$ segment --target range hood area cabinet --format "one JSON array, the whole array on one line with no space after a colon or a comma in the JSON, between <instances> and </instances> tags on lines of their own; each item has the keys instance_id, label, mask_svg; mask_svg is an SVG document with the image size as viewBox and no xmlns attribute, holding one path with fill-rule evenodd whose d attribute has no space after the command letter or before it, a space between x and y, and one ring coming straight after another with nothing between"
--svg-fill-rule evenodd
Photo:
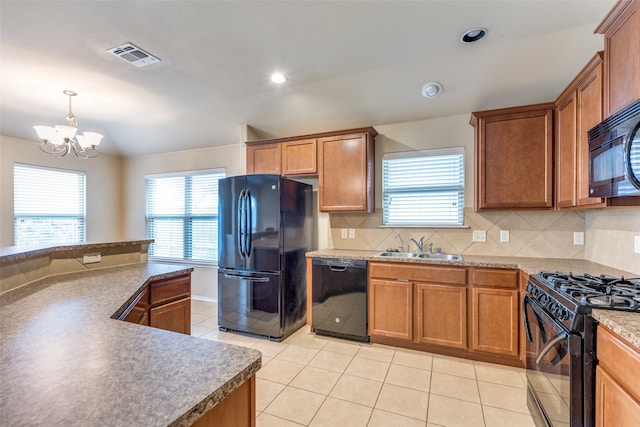
<instances>
[{"instance_id":1,"label":"range hood area cabinet","mask_svg":"<svg viewBox=\"0 0 640 427\"><path fill-rule=\"evenodd\" d=\"M554 102L534 105L499 109L472 113L470 123L475 129L475 153L476 169L475 192L475 211L514 209L553 209L553 124Z\"/></svg>"},{"instance_id":2,"label":"range hood area cabinet","mask_svg":"<svg viewBox=\"0 0 640 427\"><path fill-rule=\"evenodd\" d=\"M597 208L607 206L603 198L589 197L589 149L587 132L604 119L603 112L603 52L598 52L556 100L556 133L555 137L556 149L555 153L556 205L557 209L577 208Z\"/></svg>"},{"instance_id":3,"label":"range hood area cabinet","mask_svg":"<svg viewBox=\"0 0 640 427\"><path fill-rule=\"evenodd\" d=\"M319 210L323 212L374 212L374 148L376 132L372 127L300 136L246 142L246 166L247 174L277 174L290 177L319 177Z\"/></svg>"}]
</instances>

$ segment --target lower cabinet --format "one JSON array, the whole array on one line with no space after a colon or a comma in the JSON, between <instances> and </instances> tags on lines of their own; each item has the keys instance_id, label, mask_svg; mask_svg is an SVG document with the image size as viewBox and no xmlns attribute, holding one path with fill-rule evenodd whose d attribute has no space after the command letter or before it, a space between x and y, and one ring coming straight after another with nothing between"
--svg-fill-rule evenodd
<instances>
[{"instance_id":1,"label":"lower cabinet","mask_svg":"<svg viewBox=\"0 0 640 427\"><path fill-rule=\"evenodd\" d=\"M236 427L241 426L252 427L256 427L256 406L255 402L256 388L256 382L255 375L254 375L235 390L195 422L191 427Z\"/></svg>"},{"instance_id":2,"label":"lower cabinet","mask_svg":"<svg viewBox=\"0 0 640 427\"><path fill-rule=\"evenodd\" d=\"M523 366L520 358L519 305L519 271L506 269L470 268L407 263L369 262L369 333L372 342L376 342L413 348L500 363Z\"/></svg>"},{"instance_id":3,"label":"lower cabinet","mask_svg":"<svg viewBox=\"0 0 640 427\"><path fill-rule=\"evenodd\" d=\"M119 316L119 320L146 325L189 335L191 322L191 307L190 302L191 278L190 274L151 281L140 293L123 313Z\"/></svg>"},{"instance_id":4,"label":"lower cabinet","mask_svg":"<svg viewBox=\"0 0 640 427\"><path fill-rule=\"evenodd\" d=\"M637 380L637 373L640 368L640 352L613 332L599 325L597 332L597 351L598 365L596 369L596 406L595 411L596 427L640 426L640 384Z\"/></svg>"}]
</instances>

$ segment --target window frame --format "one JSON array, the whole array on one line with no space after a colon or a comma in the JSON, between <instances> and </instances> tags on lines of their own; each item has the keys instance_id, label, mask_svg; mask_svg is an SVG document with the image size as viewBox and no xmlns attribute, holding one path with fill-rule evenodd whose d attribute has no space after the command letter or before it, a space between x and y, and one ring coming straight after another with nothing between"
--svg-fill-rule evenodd
<instances>
[{"instance_id":1,"label":"window frame","mask_svg":"<svg viewBox=\"0 0 640 427\"><path fill-rule=\"evenodd\" d=\"M401 228L467 228L464 224L465 168L466 157L464 146L454 147L408 151L403 152L383 153L381 164L382 168L381 174L382 218L382 227ZM460 155L460 159L451 163L459 163L459 168L455 170L457 180L455 185L434 186L429 189L424 185L416 184L409 192L409 187L388 188L389 177L387 175L390 167L384 163L402 159L417 159L431 157L442 157ZM389 220L389 198L394 194L415 192L422 188L422 194L434 195L439 192L448 191L448 192L457 191L456 208L447 215L455 214L458 220L445 222L437 221L428 221L394 222ZM406 178L410 178L408 172Z\"/></svg>"},{"instance_id":2,"label":"window frame","mask_svg":"<svg viewBox=\"0 0 640 427\"><path fill-rule=\"evenodd\" d=\"M194 222L198 221L215 221L217 230L218 222L218 211L213 212L206 214L194 214L191 210L193 207L191 201L193 194L193 177L205 175L220 175L217 181L226 177L226 170L223 168L210 169L145 175L145 234L146 238L155 240L150 245L148 255L150 261L159 262L178 262L184 264L210 266L217 266L218 260L218 250L214 251L213 259L192 258L193 254L193 247L192 242ZM164 178L185 178L184 184L184 197L183 204L184 210L182 214L171 214L149 215L150 204L149 193L149 180L163 179ZM154 247L156 238L151 233L152 223L159 219L182 221L182 257L163 256L153 255ZM218 237L216 232L215 238L217 246Z\"/></svg>"}]
</instances>

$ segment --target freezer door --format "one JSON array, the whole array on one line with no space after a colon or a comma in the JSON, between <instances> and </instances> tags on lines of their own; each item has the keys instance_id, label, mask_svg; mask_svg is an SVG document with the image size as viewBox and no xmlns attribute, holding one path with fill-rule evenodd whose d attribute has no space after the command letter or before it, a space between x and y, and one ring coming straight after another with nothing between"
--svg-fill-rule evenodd
<instances>
[{"instance_id":1,"label":"freezer door","mask_svg":"<svg viewBox=\"0 0 640 427\"><path fill-rule=\"evenodd\" d=\"M254 271L275 272L281 272L281 260L282 244L280 199L281 195L281 178L277 175L247 175L245 188L248 199L247 211L248 247L246 262L246 269Z\"/></svg>"},{"instance_id":2,"label":"freezer door","mask_svg":"<svg viewBox=\"0 0 640 427\"><path fill-rule=\"evenodd\" d=\"M262 335L275 338L283 337L283 327L280 314L282 309L281 296L281 274L257 274L220 269L218 273L218 326L231 330Z\"/></svg>"},{"instance_id":3,"label":"freezer door","mask_svg":"<svg viewBox=\"0 0 640 427\"><path fill-rule=\"evenodd\" d=\"M244 245L242 244L244 237L242 233L241 211L244 203L245 177L243 176L225 178L219 181L219 205L218 216L219 220L218 243L219 250L218 255L218 265L223 268L244 269L246 266L246 260L241 251Z\"/></svg>"}]
</instances>

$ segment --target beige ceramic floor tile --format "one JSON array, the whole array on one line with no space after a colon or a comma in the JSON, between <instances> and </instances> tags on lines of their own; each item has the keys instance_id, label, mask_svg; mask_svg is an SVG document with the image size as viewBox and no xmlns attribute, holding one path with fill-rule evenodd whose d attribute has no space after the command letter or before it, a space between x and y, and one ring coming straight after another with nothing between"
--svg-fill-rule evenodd
<instances>
[{"instance_id":1,"label":"beige ceramic floor tile","mask_svg":"<svg viewBox=\"0 0 640 427\"><path fill-rule=\"evenodd\" d=\"M431 371L415 368L395 364L391 364L385 380L385 384L391 384L414 389L422 391L429 392L431 377Z\"/></svg>"},{"instance_id":2,"label":"beige ceramic floor tile","mask_svg":"<svg viewBox=\"0 0 640 427\"><path fill-rule=\"evenodd\" d=\"M484 427L484 422L482 408L481 404L473 403L438 395L430 394L429 401L428 422L447 427Z\"/></svg>"},{"instance_id":3,"label":"beige ceramic floor tile","mask_svg":"<svg viewBox=\"0 0 640 427\"><path fill-rule=\"evenodd\" d=\"M329 397L325 401L309 425L311 427L366 427L372 411L372 408L341 400Z\"/></svg>"},{"instance_id":4,"label":"beige ceramic floor tile","mask_svg":"<svg viewBox=\"0 0 640 427\"><path fill-rule=\"evenodd\" d=\"M375 346L369 345L371 346L361 346L356 356L357 357L375 360L385 362L391 362L396 351L387 347L381 347Z\"/></svg>"},{"instance_id":5,"label":"beige ceramic floor tile","mask_svg":"<svg viewBox=\"0 0 640 427\"><path fill-rule=\"evenodd\" d=\"M322 350L325 350L350 356L354 356L360 348L360 344L356 343L352 343L345 340L339 341L335 340L331 340L326 343Z\"/></svg>"},{"instance_id":6,"label":"beige ceramic floor tile","mask_svg":"<svg viewBox=\"0 0 640 427\"><path fill-rule=\"evenodd\" d=\"M482 404L485 405L527 414L529 413L527 406L527 394L526 389L506 386L502 385L478 381L479 390Z\"/></svg>"},{"instance_id":7,"label":"beige ceramic floor tile","mask_svg":"<svg viewBox=\"0 0 640 427\"><path fill-rule=\"evenodd\" d=\"M258 378L257 377L256 382L256 409L259 411L263 411L273 400L285 387L286 385Z\"/></svg>"},{"instance_id":8,"label":"beige ceramic floor tile","mask_svg":"<svg viewBox=\"0 0 640 427\"><path fill-rule=\"evenodd\" d=\"M431 386L430 393L440 395L476 403L480 403L480 397L477 382L476 380L445 374L433 371L431 379Z\"/></svg>"},{"instance_id":9,"label":"beige ceramic floor tile","mask_svg":"<svg viewBox=\"0 0 640 427\"><path fill-rule=\"evenodd\" d=\"M525 388L526 384L523 380L521 375L522 369L521 369L493 364L479 362L475 362L475 368L478 381L482 381L521 388Z\"/></svg>"},{"instance_id":10,"label":"beige ceramic floor tile","mask_svg":"<svg viewBox=\"0 0 640 427\"><path fill-rule=\"evenodd\" d=\"M349 375L342 375L330 394L330 396L355 403L371 407L374 407L383 384L383 383Z\"/></svg>"},{"instance_id":11,"label":"beige ceramic floor tile","mask_svg":"<svg viewBox=\"0 0 640 427\"><path fill-rule=\"evenodd\" d=\"M374 409L369 422L368 427L424 427L424 421L411 418L385 411Z\"/></svg>"},{"instance_id":12,"label":"beige ceramic floor tile","mask_svg":"<svg viewBox=\"0 0 640 427\"><path fill-rule=\"evenodd\" d=\"M287 385L297 376L304 367L304 365L277 359L272 359L269 363L262 367L257 373L257 378L261 378L267 380Z\"/></svg>"},{"instance_id":13,"label":"beige ceramic floor tile","mask_svg":"<svg viewBox=\"0 0 640 427\"><path fill-rule=\"evenodd\" d=\"M290 345L276 356L277 359L285 360L306 365L308 363L316 356L319 350L317 349L301 346L297 344Z\"/></svg>"},{"instance_id":14,"label":"beige ceramic floor tile","mask_svg":"<svg viewBox=\"0 0 640 427\"><path fill-rule=\"evenodd\" d=\"M369 379L376 381L383 382L385 378L390 365L391 363L357 357L356 357L351 360L349 365L344 372L346 374Z\"/></svg>"},{"instance_id":15,"label":"beige ceramic floor tile","mask_svg":"<svg viewBox=\"0 0 640 427\"><path fill-rule=\"evenodd\" d=\"M486 427L535 427L532 417L528 414L524 414L520 413L492 407L484 405L483 408L484 416Z\"/></svg>"},{"instance_id":16,"label":"beige ceramic floor tile","mask_svg":"<svg viewBox=\"0 0 640 427\"><path fill-rule=\"evenodd\" d=\"M424 352L408 350L398 349L395 354L391 364L396 364L420 369L431 370L432 368L433 357L432 354Z\"/></svg>"},{"instance_id":17,"label":"beige ceramic floor tile","mask_svg":"<svg viewBox=\"0 0 640 427\"><path fill-rule=\"evenodd\" d=\"M263 412L272 415L305 425L308 425L324 401L326 396L295 388L288 387L280 393Z\"/></svg>"},{"instance_id":18,"label":"beige ceramic floor tile","mask_svg":"<svg viewBox=\"0 0 640 427\"><path fill-rule=\"evenodd\" d=\"M315 335L310 333L305 333L307 334L294 335L291 340L287 340L286 343L290 344L294 344L300 346L307 347L319 350L323 348L327 344L327 340Z\"/></svg>"},{"instance_id":19,"label":"beige ceramic floor tile","mask_svg":"<svg viewBox=\"0 0 640 427\"><path fill-rule=\"evenodd\" d=\"M256 418L256 423L257 427L300 427L301 424L296 423L264 413L262 413Z\"/></svg>"},{"instance_id":20,"label":"beige ceramic floor tile","mask_svg":"<svg viewBox=\"0 0 640 427\"><path fill-rule=\"evenodd\" d=\"M328 351L323 349L309 362L309 366L325 369L340 373L344 372L353 358L352 356Z\"/></svg>"},{"instance_id":21,"label":"beige ceramic floor tile","mask_svg":"<svg viewBox=\"0 0 640 427\"><path fill-rule=\"evenodd\" d=\"M333 371L306 366L294 379L290 384L290 386L314 392L321 394L328 395L334 387L340 378L341 374Z\"/></svg>"},{"instance_id":22,"label":"beige ceramic floor tile","mask_svg":"<svg viewBox=\"0 0 640 427\"><path fill-rule=\"evenodd\" d=\"M421 420L426 421L427 417L427 410L429 399L429 393L388 384L384 384L382 388L381 392L376 404L376 409L382 410Z\"/></svg>"},{"instance_id":23,"label":"beige ceramic floor tile","mask_svg":"<svg viewBox=\"0 0 640 427\"><path fill-rule=\"evenodd\" d=\"M218 328L218 325L217 318L213 317L207 317L209 318L205 318L194 324L197 326L201 326L211 328Z\"/></svg>"},{"instance_id":24,"label":"beige ceramic floor tile","mask_svg":"<svg viewBox=\"0 0 640 427\"><path fill-rule=\"evenodd\" d=\"M263 356L274 357L288 347L288 345L267 340L260 340L251 347L262 352Z\"/></svg>"},{"instance_id":25,"label":"beige ceramic floor tile","mask_svg":"<svg viewBox=\"0 0 640 427\"><path fill-rule=\"evenodd\" d=\"M433 365L432 370L435 372L439 372L456 376L459 376L467 378L476 379L474 361L440 355L433 355Z\"/></svg>"}]
</instances>

